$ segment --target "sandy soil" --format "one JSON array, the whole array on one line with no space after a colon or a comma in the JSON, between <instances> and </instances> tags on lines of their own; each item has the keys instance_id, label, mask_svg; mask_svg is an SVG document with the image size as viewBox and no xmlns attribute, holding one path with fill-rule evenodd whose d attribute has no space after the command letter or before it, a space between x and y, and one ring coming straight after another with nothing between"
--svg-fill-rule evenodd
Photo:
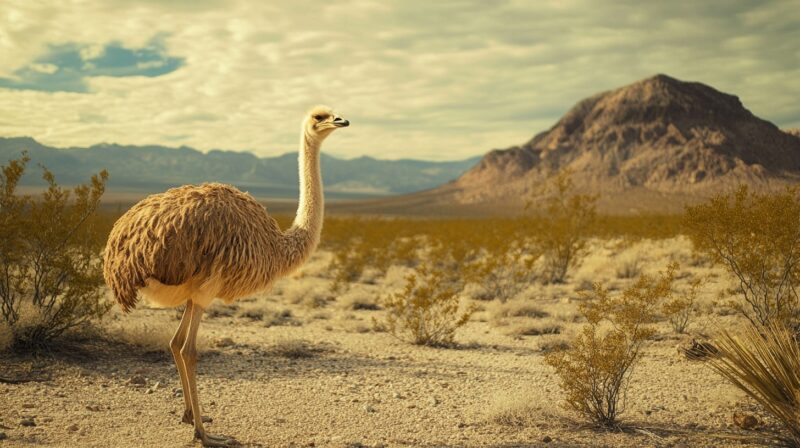
<instances>
[{"instance_id":1,"label":"sandy soil","mask_svg":"<svg viewBox=\"0 0 800 448\"><path fill-rule=\"evenodd\" d=\"M550 314L546 319L564 329L560 335L520 336L515 329L538 321L529 317L498 318L499 303L477 302L482 309L457 335L458 348L446 349L411 346L373 328L373 319L381 321L382 310L353 309L403 285L403 270L395 267L383 278L366 278L341 295L331 294L325 274L330 254L318 253L300 274L281 281L271 293L230 306L213 306L202 325L198 382L204 413L214 419L206 425L210 432L234 436L245 446L262 447L395 447L428 446L459 447L574 446L679 447L762 446L766 430L742 431L732 424L733 409L753 410L745 398L700 362L687 360L675 347L689 336L673 334L666 322L659 324L659 335L647 348L628 391L624 432L601 432L581 423L562 407L557 377L543 361L542 348L569 338L582 325L575 322L579 288L592 281L603 281L618 289L633 280L619 277L622 268L652 272L674 259L682 264L681 286L697 275L709 276L702 314L690 327L690 333L708 333L715 326L736 321L715 308L713 297L729 283L721 271L693 258L684 239L626 244L616 241L593 241L591 252L565 285L533 285L505 307L534 303ZM126 317L115 310L103 325L113 337L85 342L82 347L40 358L6 355L0 358L0 376L35 379L18 384L0 384L0 446L139 447L200 446L192 438L192 428L180 422L183 406L177 373L165 347L178 319L176 311L141 307ZM502 415L519 421L512 425Z\"/></svg>"}]
</instances>

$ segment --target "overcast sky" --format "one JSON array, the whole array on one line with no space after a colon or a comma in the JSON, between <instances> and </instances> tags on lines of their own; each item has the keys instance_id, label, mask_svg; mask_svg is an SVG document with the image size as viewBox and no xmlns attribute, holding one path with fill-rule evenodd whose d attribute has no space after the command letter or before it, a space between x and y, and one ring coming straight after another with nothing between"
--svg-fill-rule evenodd
<instances>
[{"instance_id":1,"label":"overcast sky","mask_svg":"<svg viewBox=\"0 0 800 448\"><path fill-rule=\"evenodd\" d=\"M228 1L223 0L135 1L121 0L71 1L3 0L0 4L0 136L29 135L55 147L107 142L247 150L263 156L295 151L303 112L315 103L329 104L352 122L352 128L338 131L325 145L329 153L350 157L366 155L382 158L458 159L521 143L552 124L581 98L658 73L706 83L739 97L752 112L783 127L800 127L800 1L632 1L344 0Z\"/></svg>"}]
</instances>

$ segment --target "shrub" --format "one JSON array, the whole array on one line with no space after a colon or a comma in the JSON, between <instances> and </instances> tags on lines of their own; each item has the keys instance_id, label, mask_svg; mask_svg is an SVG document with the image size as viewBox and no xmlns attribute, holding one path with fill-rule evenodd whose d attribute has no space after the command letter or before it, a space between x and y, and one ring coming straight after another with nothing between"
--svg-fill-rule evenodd
<instances>
[{"instance_id":1,"label":"shrub","mask_svg":"<svg viewBox=\"0 0 800 448\"><path fill-rule=\"evenodd\" d=\"M781 423L785 431L785 442L792 446L800 446L800 421L797 416L800 415L800 347L794 333L774 321L766 326L749 325L742 331L737 330L737 336L725 331L716 338L715 342L719 355L711 359L710 366L727 380L754 400L768 413Z\"/></svg>"},{"instance_id":2,"label":"shrub","mask_svg":"<svg viewBox=\"0 0 800 448\"><path fill-rule=\"evenodd\" d=\"M554 179L550 196L545 201L545 207L546 215L542 218L538 231L540 246L545 256L546 271L549 281L556 283L563 283L569 270L577 264L586 245L586 241L596 217L596 195L576 194L571 178L572 170L562 170Z\"/></svg>"},{"instance_id":3,"label":"shrub","mask_svg":"<svg viewBox=\"0 0 800 448\"><path fill-rule=\"evenodd\" d=\"M670 323L673 330L677 333L683 334L691 321L692 316L695 312L698 292L703 280L697 277L690 282L689 289L679 296L671 298L662 305L662 313L666 316Z\"/></svg>"},{"instance_id":4,"label":"shrub","mask_svg":"<svg viewBox=\"0 0 800 448\"><path fill-rule=\"evenodd\" d=\"M569 408L600 426L610 428L617 426L617 417L623 410L625 393L632 369L640 357L640 352L645 341L655 333L651 325L655 320L658 303L669 297L677 265L672 264L657 278L645 275L640 276L635 283L626 289L618 297L611 297L608 291L598 284L594 285L594 290L579 307L588 322L570 348L545 354L545 362L554 368L560 379L560 384L566 395L566 403Z\"/></svg>"},{"instance_id":5,"label":"shrub","mask_svg":"<svg viewBox=\"0 0 800 448\"><path fill-rule=\"evenodd\" d=\"M525 289L535 278L534 264L539 257L532 245L523 237L508 236L508 240L496 244L492 247L483 250L482 256L478 256L464 270L468 281L477 283L484 287L490 299L497 299L503 302L513 297Z\"/></svg>"},{"instance_id":6,"label":"shrub","mask_svg":"<svg viewBox=\"0 0 800 448\"><path fill-rule=\"evenodd\" d=\"M110 304L102 299L103 278L101 252L105 242L106 232L96 212L107 178L106 171L92 177L90 184L77 186L71 191L58 186L51 172L43 168L43 178L49 186L39 199L18 195L15 190L29 160L26 155L3 166L0 176L0 270L5 274L0 277L0 301L3 319L12 329L15 345L28 347L44 345L66 331L103 315L110 309Z\"/></svg>"},{"instance_id":7,"label":"shrub","mask_svg":"<svg viewBox=\"0 0 800 448\"><path fill-rule=\"evenodd\" d=\"M751 192L743 185L735 193L713 197L708 203L686 208L685 221L687 232L697 249L710 255L715 261L724 265L739 281L739 289L730 293L740 295L743 301L731 301L730 306L753 323L765 325L776 319L780 321L796 318L798 313L798 299L797 288L800 277L800 198L796 188L777 193L760 194Z\"/></svg>"},{"instance_id":8,"label":"shrub","mask_svg":"<svg viewBox=\"0 0 800 448\"><path fill-rule=\"evenodd\" d=\"M441 269L432 268L427 264L421 264L416 272L406 277L406 284L403 290L384 299L382 305L387 310L386 327L389 332L399 339L419 345L438 346L452 344L456 330L466 324L474 311L473 307L460 313L459 308L458 288L448 279L448 275Z\"/></svg>"}]
</instances>

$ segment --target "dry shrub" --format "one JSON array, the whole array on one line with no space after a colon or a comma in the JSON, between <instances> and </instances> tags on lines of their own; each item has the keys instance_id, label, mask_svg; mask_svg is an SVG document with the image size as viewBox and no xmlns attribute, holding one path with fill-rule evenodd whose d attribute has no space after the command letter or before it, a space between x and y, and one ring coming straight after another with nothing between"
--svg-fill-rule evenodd
<instances>
[{"instance_id":1,"label":"dry shrub","mask_svg":"<svg viewBox=\"0 0 800 448\"><path fill-rule=\"evenodd\" d=\"M340 304L343 309L356 311L357 310L375 311L381 309L380 305L378 304L373 296L362 292L360 294L354 291L341 298L341 302Z\"/></svg>"},{"instance_id":2,"label":"dry shrub","mask_svg":"<svg viewBox=\"0 0 800 448\"><path fill-rule=\"evenodd\" d=\"M545 358L546 363L553 367L560 379L560 384L566 395L567 406L582 416L603 427L610 428L616 427L618 416L624 409L624 396L632 370L639 358L643 343L655 333L651 324L655 322L656 312L660 303L669 298L672 284L677 268L677 264L672 264L658 277L643 275L632 285L613 298L599 283L595 285L593 293L585 295L587 300L579 306L588 323L569 349L548 353Z\"/></svg>"},{"instance_id":3,"label":"dry shrub","mask_svg":"<svg viewBox=\"0 0 800 448\"><path fill-rule=\"evenodd\" d=\"M399 339L419 345L439 346L452 344L456 330L467 323L474 310L470 308L464 311L459 310L458 288L443 270L424 264L418 267L416 273L410 274L403 290L385 298L381 303L387 312L386 327L389 332Z\"/></svg>"},{"instance_id":4,"label":"dry shrub","mask_svg":"<svg viewBox=\"0 0 800 448\"><path fill-rule=\"evenodd\" d=\"M675 296L663 303L661 311L667 318L670 323L672 328L676 333L683 334L686 330L697 310L697 300L699 289L703 283L703 279L699 278L695 278L690 282L688 290L679 295Z\"/></svg>"},{"instance_id":5,"label":"dry shrub","mask_svg":"<svg viewBox=\"0 0 800 448\"><path fill-rule=\"evenodd\" d=\"M108 173L104 171L92 177L90 183L70 190L59 187L50 171L42 167L47 188L39 198L18 195L15 190L30 158L24 156L1 167L0 180L0 273L0 309L3 319L10 327L14 335L14 345L22 348L41 347L68 330L100 317L110 309L111 304L103 300L102 251L107 235L107 225L96 212L100 199L104 192ZM20 314L25 308L27 315Z\"/></svg>"},{"instance_id":6,"label":"dry shrub","mask_svg":"<svg viewBox=\"0 0 800 448\"><path fill-rule=\"evenodd\" d=\"M239 308L238 304L227 304L218 302L211 305L205 312L205 316L209 318L232 317L236 315L236 313Z\"/></svg>"},{"instance_id":7,"label":"dry shrub","mask_svg":"<svg viewBox=\"0 0 800 448\"><path fill-rule=\"evenodd\" d=\"M619 263L616 269L616 277L622 279L631 279L637 277L641 272L640 258L636 255L628 255L623 257L618 257Z\"/></svg>"},{"instance_id":8,"label":"dry shrub","mask_svg":"<svg viewBox=\"0 0 800 448\"><path fill-rule=\"evenodd\" d=\"M534 266L535 262L540 256L530 238L526 238L522 235L507 235L491 246L484 249L482 255L473 256L473 261L465 267L466 280L480 284L486 291L488 300L497 299L503 302L512 298L529 286L536 277Z\"/></svg>"},{"instance_id":9,"label":"dry shrub","mask_svg":"<svg viewBox=\"0 0 800 448\"><path fill-rule=\"evenodd\" d=\"M300 322L294 318L293 313L288 309L284 309L282 310L272 310L264 312L262 319L265 327L278 326L301 326Z\"/></svg>"},{"instance_id":10,"label":"dry shrub","mask_svg":"<svg viewBox=\"0 0 800 448\"><path fill-rule=\"evenodd\" d=\"M116 340L142 349L149 352L157 352L162 351L169 354L169 347L170 341L178 328L178 324L173 322L157 322L135 323L127 321L109 328L108 333L112 340ZM198 335L197 346L199 352L204 352L208 349L209 344L205 334L201 331Z\"/></svg>"},{"instance_id":11,"label":"dry shrub","mask_svg":"<svg viewBox=\"0 0 800 448\"><path fill-rule=\"evenodd\" d=\"M512 327L507 333L511 336L531 336L554 335L561 334L563 327L560 325L551 321L546 321L544 322L539 322L524 324L518 324Z\"/></svg>"},{"instance_id":12,"label":"dry shrub","mask_svg":"<svg viewBox=\"0 0 800 448\"><path fill-rule=\"evenodd\" d=\"M724 330L715 340L719 355L711 359L710 365L727 380L754 400L783 426L785 433L783 441L792 446L800 446L800 368L800 347L794 333L778 323L771 323L766 326L749 325L742 331L738 329L736 335Z\"/></svg>"},{"instance_id":13,"label":"dry shrub","mask_svg":"<svg viewBox=\"0 0 800 448\"><path fill-rule=\"evenodd\" d=\"M14 341L14 336L10 326L4 322L0 322L0 353L7 351L12 348Z\"/></svg>"},{"instance_id":14,"label":"dry shrub","mask_svg":"<svg viewBox=\"0 0 800 448\"><path fill-rule=\"evenodd\" d=\"M732 301L728 304L752 323L766 325L774 320L783 321L796 319L798 314L798 299L797 286L800 279L800 196L797 188L789 189L782 192L761 194L749 191L746 186L742 186L735 193L716 196L706 203L691 207L687 207L685 217L687 231L696 249L711 256L713 260L724 265L739 281L739 289L729 293L740 294L744 301Z\"/></svg>"},{"instance_id":15,"label":"dry shrub","mask_svg":"<svg viewBox=\"0 0 800 448\"><path fill-rule=\"evenodd\" d=\"M577 264L584 250L587 240L596 217L596 205L598 196L574 193L574 186L571 178L572 170L562 170L554 179L549 197L545 199L545 210L546 214L542 219L538 230L539 244L545 256L546 274L549 281L555 283L563 283L569 270Z\"/></svg>"},{"instance_id":16,"label":"dry shrub","mask_svg":"<svg viewBox=\"0 0 800 448\"><path fill-rule=\"evenodd\" d=\"M320 347L317 347L304 340L298 339L283 339L276 342L271 351L278 356L290 359L298 359L314 357L326 350Z\"/></svg>"},{"instance_id":17,"label":"dry shrub","mask_svg":"<svg viewBox=\"0 0 800 448\"><path fill-rule=\"evenodd\" d=\"M507 426L522 426L520 427L532 426L542 421L542 410L533 404L540 400L535 397L528 397L518 394L505 394L499 396L492 401L486 410L487 419L494 423Z\"/></svg>"},{"instance_id":18,"label":"dry shrub","mask_svg":"<svg viewBox=\"0 0 800 448\"><path fill-rule=\"evenodd\" d=\"M546 354L555 352L569 350L572 346L571 339L561 335L546 335L539 338L537 347L539 351Z\"/></svg>"},{"instance_id":19,"label":"dry shrub","mask_svg":"<svg viewBox=\"0 0 800 448\"><path fill-rule=\"evenodd\" d=\"M510 301L496 307L493 312L492 317L495 319L500 319L514 317L518 317L539 318L548 317L549 313L543 310L539 307L531 303L527 303L523 301L518 300L516 301Z\"/></svg>"}]
</instances>

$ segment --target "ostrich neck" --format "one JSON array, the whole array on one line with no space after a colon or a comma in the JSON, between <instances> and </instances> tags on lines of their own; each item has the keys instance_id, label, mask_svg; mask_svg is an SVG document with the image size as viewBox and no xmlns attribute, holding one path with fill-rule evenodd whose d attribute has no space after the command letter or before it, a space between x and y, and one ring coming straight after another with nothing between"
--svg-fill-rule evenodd
<instances>
[{"instance_id":1,"label":"ostrich neck","mask_svg":"<svg viewBox=\"0 0 800 448\"><path fill-rule=\"evenodd\" d=\"M288 254L289 259L287 264L290 269L298 267L314 250L319 242L322 227L324 210L324 200L320 168L320 142L303 132L301 142L299 154L299 173L300 193L297 213L292 226L287 232Z\"/></svg>"}]
</instances>

